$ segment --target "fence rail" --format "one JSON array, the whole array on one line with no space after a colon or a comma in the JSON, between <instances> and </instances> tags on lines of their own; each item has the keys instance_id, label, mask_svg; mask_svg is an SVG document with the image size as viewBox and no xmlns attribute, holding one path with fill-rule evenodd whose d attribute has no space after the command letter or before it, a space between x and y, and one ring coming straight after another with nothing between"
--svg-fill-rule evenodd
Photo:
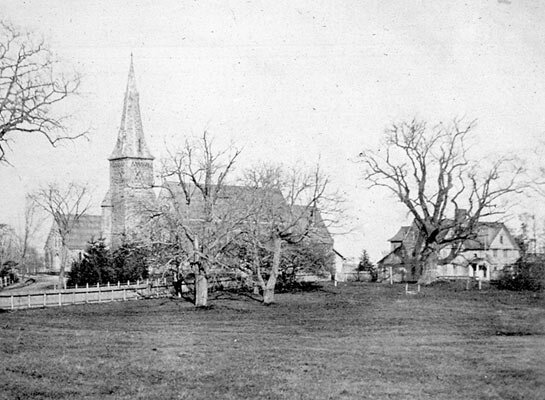
<instances>
[{"instance_id":1,"label":"fence rail","mask_svg":"<svg viewBox=\"0 0 545 400\"><path fill-rule=\"evenodd\" d=\"M165 297L169 292L170 286L164 281L147 281L142 283L139 282L131 284L129 281L127 284L88 286L81 288L76 287L58 290L47 290L38 292L34 292L15 294L0 294L0 309L7 310L12 310L30 308L39 308L78 304L96 303L135 300L148 297Z\"/></svg>"}]
</instances>

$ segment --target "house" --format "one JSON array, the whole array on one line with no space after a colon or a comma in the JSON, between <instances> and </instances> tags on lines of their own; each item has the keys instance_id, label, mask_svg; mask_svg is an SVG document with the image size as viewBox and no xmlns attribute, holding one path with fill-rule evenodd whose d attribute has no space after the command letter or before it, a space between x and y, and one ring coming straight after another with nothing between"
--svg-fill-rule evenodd
<instances>
[{"instance_id":1,"label":"house","mask_svg":"<svg viewBox=\"0 0 545 400\"><path fill-rule=\"evenodd\" d=\"M437 265L436 270L432 272L436 279L455 279L471 277L489 281L498 279L503 269L515 263L520 258L520 250L508 228L502 222L478 222L476 225L474 238L465 240L459 253L450 263ZM396 234L390 239L390 250L378 263L379 280L384 281L390 280L390 273L394 282L415 281L419 278L416 274L416 269L410 258L418 233L415 223L409 226L402 226ZM448 255L451 247L446 247L439 253L443 256Z\"/></svg>"}]
</instances>

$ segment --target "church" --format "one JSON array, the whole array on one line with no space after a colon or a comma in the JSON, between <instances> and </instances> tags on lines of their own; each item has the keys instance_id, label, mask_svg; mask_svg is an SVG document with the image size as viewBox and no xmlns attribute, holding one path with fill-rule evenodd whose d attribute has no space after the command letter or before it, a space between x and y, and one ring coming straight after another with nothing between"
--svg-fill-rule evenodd
<instances>
[{"instance_id":1,"label":"church","mask_svg":"<svg viewBox=\"0 0 545 400\"><path fill-rule=\"evenodd\" d=\"M115 248L135 235L143 224L144 210L153 208L158 201L153 190L154 182L153 157L146 143L143 129L139 103L139 94L137 89L132 55L131 59L118 136L113 151L109 157L109 188L101 204L102 215L84 215L75 222L67 239L67 246L73 261L81 258L89 242L93 240L104 239L107 246ZM46 270L54 272L60 271L61 240L54 222L44 247ZM314 237L333 254L333 239L323 221L318 215L318 223L314 223ZM243 187L230 187L240 191ZM65 271L69 270L71 265L67 265Z\"/></svg>"},{"instance_id":2,"label":"church","mask_svg":"<svg viewBox=\"0 0 545 400\"><path fill-rule=\"evenodd\" d=\"M67 244L73 260L81 257L89 241L102 238L109 247L117 247L134 232L141 222L142 206L155 203L153 163L154 158L151 154L145 140L142 124L139 102L139 94L137 89L132 55L124 99L120 126L116 143L112 153L108 159L110 167L110 186L101 204L102 215L84 215L75 222L67 239ZM44 248L45 252L46 270L57 272L60 268L60 255L61 241L54 222Z\"/></svg>"}]
</instances>

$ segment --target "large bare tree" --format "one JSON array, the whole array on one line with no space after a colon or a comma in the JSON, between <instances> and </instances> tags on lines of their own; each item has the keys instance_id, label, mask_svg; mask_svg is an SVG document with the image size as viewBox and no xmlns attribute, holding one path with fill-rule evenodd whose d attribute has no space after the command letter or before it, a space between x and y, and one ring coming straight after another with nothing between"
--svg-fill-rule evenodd
<instances>
[{"instance_id":1,"label":"large bare tree","mask_svg":"<svg viewBox=\"0 0 545 400\"><path fill-rule=\"evenodd\" d=\"M66 73L61 63L56 59L43 40L30 33L24 32L6 22L0 22L0 162L7 162L6 153L9 143L22 133L41 134L53 147L62 139L73 139L84 135L84 133L74 134L65 131L65 122L66 116L59 112L57 106L76 93L80 82L79 76L74 73Z\"/></svg>"},{"instance_id":2,"label":"large bare tree","mask_svg":"<svg viewBox=\"0 0 545 400\"><path fill-rule=\"evenodd\" d=\"M164 182L160 198L161 210L156 216L159 223L159 233L155 242L163 245L177 264L187 263L192 266L195 277L195 306L200 307L206 306L208 301L208 281L213 268L222 266L226 248L239 232L238 228L245 219L242 208L238 207L238 192L226 184L241 151L232 147L222 150L216 150L209 135L205 132L199 140L188 140L181 150L170 153L163 163L162 175Z\"/></svg>"},{"instance_id":3,"label":"large bare tree","mask_svg":"<svg viewBox=\"0 0 545 400\"><path fill-rule=\"evenodd\" d=\"M287 169L278 165L262 164L248 170L245 175L245 185L253 190L252 210L245 226L245 237L250 249L253 273L263 294L263 304L270 304L274 302L275 288L280 270L283 244L297 244L312 236L312 240L332 246L332 240L326 228L338 215L339 197L329 192L330 180L321 170L319 165L312 169L297 168ZM267 254L273 259L267 263Z\"/></svg>"},{"instance_id":4,"label":"large bare tree","mask_svg":"<svg viewBox=\"0 0 545 400\"><path fill-rule=\"evenodd\" d=\"M64 285L64 277L66 268L70 261L68 245L68 238L74 227L81 217L87 213L91 203L91 199L88 186L73 182L61 186L52 183L38 190L31 195L32 200L41 208L53 218L54 226L61 242L60 267L59 279L60 285Z\"/></svg>"},{"instance_id":5,"label":"large bare tree","mask_svg":"<svg viewBox=\"0 0 545 400\"><path fill-rule=\"evenodd\" d=\"M522 168L511 158L500 157L489 163L485 160L469 159L469 143L475 127L475 121L465 123L457 118L449 123L430 126L425 122L414 119L390 125L386 130L383 145L379 151L364 151L358 156L365 169L365 178L372 186L384 188L395 196L407 209L414 221L417 233L409 255L422 282L429 282L433 268L439 263L447 263L453 260L462 249L465 241L476 236L476 225L483 218L500 214L499 202L522 188L521 177Z\"/></svg>"}]
</instances>

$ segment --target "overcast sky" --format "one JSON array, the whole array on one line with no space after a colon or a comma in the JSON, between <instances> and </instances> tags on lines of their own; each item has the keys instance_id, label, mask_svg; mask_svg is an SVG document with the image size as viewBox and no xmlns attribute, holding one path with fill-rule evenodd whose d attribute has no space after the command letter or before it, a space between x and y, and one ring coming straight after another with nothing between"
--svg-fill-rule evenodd
<instances>
[{"instance_id":1,"label":"overcast sky","mask_svg":"<svg viewBox=\"0 0 545 400\"><path fill-rule=\"evenodd\" d=\"M335 184L349 196L347 223L354 233L336 237L337 249L348 256L358 255L365 247L376 261L388 247L387 240L408 217L404 209L384 193L369 190L361 176L361 166L354 162L362 148L377 148L385 127L392 121L418 116L434 123L462 116L478 120L479 147L483 156L495 153L529 154L537 146L545 126L545 6L531 0L449 1L416 0L364 1L136 1L14 1L0 0L0 15L18 25L44 35L57 55L83 74L82 96L74 106L78 110L68 127L75 132L91 127L89 141L77 141L52 150L41 137L17 137L8 156L13 166L0 165L0 221L17 224L26 192L47 181L84 180L95 187L95 205L99 204L108 186L108 155L112 151L118 131L131 51L133 53L145 134L151 151L159 160L165 149L207 129L221 143L233 142L244 149L240 168L261 160L315 163L319 158Z\"/></svg>"}]
</instances>

